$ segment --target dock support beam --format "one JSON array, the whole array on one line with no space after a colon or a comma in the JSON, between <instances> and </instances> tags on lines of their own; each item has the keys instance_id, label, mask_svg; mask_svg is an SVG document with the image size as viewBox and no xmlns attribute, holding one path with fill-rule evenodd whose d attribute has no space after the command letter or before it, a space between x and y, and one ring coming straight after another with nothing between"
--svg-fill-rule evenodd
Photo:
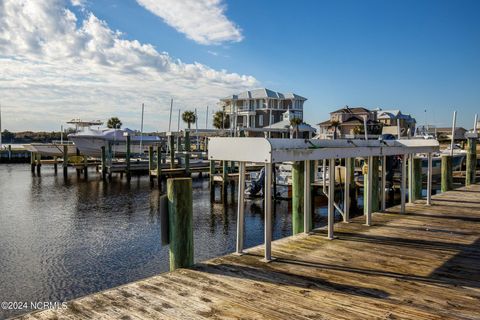
<instances>
[{"instance_id":1,"label":"dock support beam","mask_svg":"<svg viewBox=\"0 0 480 320\"><path fill-rule=\"evenodd\" d=\"M367 173L364 179L364 214L366 218L365 224L370 227L371 223L372 215L374 204L374 199L373 195L376 185L377 187L377 194L378 196L378 161L374 161L374 157L369 156L367 160ZM377 163L377 182L375 185L373 179L375 168L374 162ZM378 200L378 197L375 199ZM378 202L377 205L378 208Z\"/></svg>"},{"instance_id":2,"label":"dock support beam","mask_svg":"<svg viewBox=\"0 0 480 320\"><path fill-rule=\"evenodd\" d=\"M334 203L335 175L335 159L329 159L329 175L328 198L328 226L327 237L330 241L334 239L334 216L335 212ZM324 159L324 164L326 164L325 161ZM324 172L324 176L325 178L325 174Z\"/></svg>"},{"instance_id":3,"label":"dock support beam","mask_svg":"<svg viewBox=\"0 0 480 320\"><path fill-rule=\"evenodd\" d=\"M407 166L407 162L408 154L404 154L402 157L401 172L401 183L400 188L401 198L401 202L400 213L405 213L406 192L406 184Z\"/></svg>"},{"instance_id":4,"label":"dock support beam","mask_svg":"<svg viewBox=\"0 0 480 320\"><path fill-rule=\"evenodd\" d=\"M238 199L238 203L237 226L237 233L236 254L243 254L244 234L244 211L245 177L245 162L239 162L239 176Z\"/></svg>"},{"instance_id":5,"label":"dock support beam","mask_svg":"<svg viewBox=\"0 0 480 320\"><path fill-rule=\"evenodd\" d=\"M185 174L188 176L190 176L190 153L191 149L190 140L190 133L188 129L187 128L184 132L184 141L185 161Z\"/></svg>"},{"instance_id":6,"label":"dock support beam","mask_svg":"<svg viewBox=\"0 0 480 320\"><path fill-rule=\"evenodd\" d=\"M215 189L214 176L216 173L215 161L214 160L210 160L209 163L209 175L210 193L210 200L213 201L214 201L215 197Z\"/></svg>"},{"instance_id":7,"label":"dock support beam","mask_svg":"<svg viewBox=\"0 0 480 320\"><path fill-rule=\"evenodd\" d=\"M154 180L153 181L153 176L152 172L153 168L153 146L149 146L148 149L148 172L150 183L153 184Z\"/></svg>"},{"instance_id":8,"label":"dock support beam","mask_svg":"<svg viewBox=\"0 0 480 320\"><path fill-rule=\"evenodd\" d=\"M105 180L106 180L106 153L105 146L102 146L101 149L101 169L102 179Z\"/></svg>"},{"instance_id":9,"label":"dock support beam","mask_svg":"<svg viewBox=\"0 0 480 320\"><path fill-rule=\"evenodd\" d=\"M452 156L448 155L442 155L441 158L441 192L445 192L453 189L452 165Z\"/></svg>"},{"instance_id":10,"label":"dock support beam","mask_svg":"<svg viewBox=\"0 0 480 320\"><path fill-rule=\"evenodd\" d=\"M167 180L168 213L169 219L169 231L170 247L169 251L170 261L170 271L180 268L189 267L194 264L193 222L192 189L192 182L191 178L175 178Z\"/></svg>"},{"instance_id":11,"label":"dock support beam","mask_svg":"<svg viewBox=\"0 0 480 320\"><path fill-rule=\"evenodd\" d=\"M304 201L305 193L304 185L305 175L305 161L297 161L292 164L292 234L294 235L299 233L304 232L304 209L305 199Z\"/></svg>"},{"instance_id":12,"label":"dock support beam","mask_svg":"<svg viewBox=\"0 0 480 320\"><path fill-rule=\"evenodd\" d=\"M413 186L414 183L413 178L414 174L413 173L413 154L409 154L408 157L408 203L411 204L413 203L414 197L412 193L414 187Z\"/></svg>"},{"instance_id":13,"label":"dock support beam","mask_svg":"<svg viewBox=\"0 0 480 320\"><path fill-rule=\"evenodd\" d=\"M272 196L271 192L272 176L272 164L268 162L265 166L265 171L264 194L264 198L265 206L264 204L265 216L265 232L264 236L265 244L265 250L264 261L268 262L272 261L271 251L272 229Z\"/></svg>"},{"instance_id":14,"label":"dock support beam","mask_svg":"<svg viewBox=\"0 0 480 320\"><path fill-rule=\"evenodd\" d=\"M129 135L127 135L126 140L126 172L127 180L130 180L131 176L130 166L131 148L131 136Z\"/></svg>"},{"instance_id":15,"label":"dock support beam","mask_svg":"<svg viewBox=\"0 0 480 320\"><path fill-rule=\"evenodd\" d=\"M432 154L430 153L428 153L427 158L427 201L427 205L431 205L432 184Z\"/></svg>"},{"instance_id":16,"label":"dock support beam","mask_svg":"<svg viewBox=\"0 0 480 320\"><path fill-rule=\"evenodd\" d=\"M466 169L466 179L465 183L467 186L473 184L475 184L476 176L476 172L477 158L476 149L477 143L476 139L472 138L468 138L467 145Z\"/></svg>"},{"instance_id":17,"label":"dock support beam","mask_svg":"<svg viewBox=\"0 0 480 320\"><path fill-rule=\"evenodd\" d=\"M36 160L36 153L34 152L30 152L30 158L31 168L31 172L33 173L35 172Z\"/></svg>"},{"instance_id":18,"label":"dock support beam","mask_svg":"<svg viewBox=\"0 0 480 320\"><path fill-rule=\"evenodd\" d=\"M227 195L228 177L228 162L224 160L223 162L222 160L222 189L221 193L222 201L226 202L227 200Z\"/></svg>"},{"instance_id":19,"label":"dock support beam","mask_svg":"<svg viewBox=\"0 0 480 320\"><path fill-rule=\"evenodd\" d=\"M381 181L381 191L380 189L381 197L381 211L385 211L386 209L386 160L387 162L386 156L383 156L382 159Z\"/></svg>"},{"instance_id":20,"label":"dock support beam","mask_svg":"<svg viewBox=\"0 0 480 320\"><path fill-rule=\"evenodd\" d=\"M42 167L41 160L41 153L37 153L37 165L36 167L37 175L40 175L41 173L41 165Z\"/></svg>"},{"instance_id":21,"label":"dock support beam","mask_svg":"<svg viewBox=\"0 0 480 320\"><path fill-rule=\"evenodd\" d=\"M174 137L175 136L172 135L168 136L169 143L170 159L170 169L173 169L175 166L175 142Z\"/></svg>"},{"instance_id":22,"label":"dock support beam","mask_svg":"<svg viewBox=\"0 0 480 320\"><path fill-rule=\"evenodd\" d=\"M410 195L412 199L412 202L417 201L415 200L421 199L423 182L422 184L422 174L421 159L412 157L412 190L410 191Z\"/></svg>"},{"instance_id":23,"label":"dock support beam","mask_svg":"<svg viewBox=\"0 0 480 320\"><path fill-rule=\"evenodd\" d=\"M312 161L306 160L304 164L304 220L304 226L303 231L308 234L311 230L312 223L311 204L311 165Z\"/></svg>"},{"instance_id":24,"label":"dock support beam","mask_svg":"<svg viewBox=\"0 0 480 320\"><path fill-rule=\"evenodd\" d=\"M67 178L68 172L68 147L67 145L63 145L63 175L66 179Z\"/></svg>"},{"instance_id":25,"label":"dock support beam","mask_svg":"<svg viewBox=\"0 0 480 320\"><path fill-rule=\"evenodd\" d=\"M162 171L161 169L162 155L161 150L162 150L160 145L157 145L156 150L157 155L156 168L156 175L158 187L160 190L161 186L161 175Z\"/></svg>"},{"instance_id":26,"label":"dock support beam","mask_svg":"<svg viewBox=\"0 0 480 320\"><path fill-rule=\"evenodd\" d=\"M352 172L352 158L346 158L345 161L345 171L344 192L344 204L343 209L344 213L343 218L343 222L349 222L350 218L349 219L350 205L351 200L350 195L351 178Z\"/></svg>"}]
</instances>

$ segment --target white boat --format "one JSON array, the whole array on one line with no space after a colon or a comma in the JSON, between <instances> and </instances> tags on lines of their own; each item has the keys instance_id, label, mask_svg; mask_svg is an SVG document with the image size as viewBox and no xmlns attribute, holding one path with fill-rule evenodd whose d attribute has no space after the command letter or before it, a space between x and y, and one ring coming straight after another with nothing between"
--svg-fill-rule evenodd
<instances>
[{"instance_id":1,"label":"white boat","mask_svg":"<svg viewBox=\"0 0 480 320\"><path fill-rule=\"evenodd\" d=\"M99 157L101 156L101 148L105 146L106 152L111 151L111 156L121 156L126 154L126 145L127 135L130 136L131 143L130 150L131 154L142 154L148 151L148 146L157 144L162 140L157 136L145 136L139 135L134 131L127 128L123 129L101 129L97 130L86 126L82 131L68 135L68 138L74 142L76 147L80 150L80 153L88 156Z\"/></svg>"},{"instance_id":2,"label":"white boat","mask_svg":"<svg viewBox=\"0 0 480 320\"><path fill-rule=\"evenodd\" d=\"M44 156L63 156L64 145L68 146L67 147L67 151L68 155L76 155L76 146L70 141L66 141L62 142L58 141L54 141L51 143L34 143L22 145L26 150L32 152L39 153Z\"/></svg>"}]
</instances>

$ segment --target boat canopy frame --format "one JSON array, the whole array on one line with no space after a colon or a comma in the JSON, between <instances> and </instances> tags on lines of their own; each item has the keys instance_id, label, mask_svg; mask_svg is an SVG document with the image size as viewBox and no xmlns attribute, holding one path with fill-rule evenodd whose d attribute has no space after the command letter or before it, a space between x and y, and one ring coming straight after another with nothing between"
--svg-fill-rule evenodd
<instances>
[{"instance_id":1,"label":"boat canopy frame","mask_svg":"<svg viewBox=\"0 0 480 320\"><path fill-rule=\"evenodd\" d=\"M264 213L265 217L264 234L265 251L263 261L268 262L273 260L271 253L272 229L272 181L272 168L277 163L296 161L305 161L304 170L304 185L292 187L304 187L304 233L309 234L312 228L310 224L311 206L310 160L318 164L318 160L323 160L324 173L323 190L328 198L328 213L327 238L333 241L334 237L335 210L339 211L343 218L343 222L349 222L350 191L351 164L352 158L361 157L368 157L368 166L367 177L368 185L372 187L373 177L373 156L382 158L381 183L381 211L385 210L386 162L386 156L402 155L401 176L401 200L400 213L405 213L405 206L407 190L406 182L407 170L407 159L412 163L415 154L422 153L427 155L428 168L427 175L427 205L431 205L432 177L432 153L439 151L439 143L435 140L412 139L404 140L331 140L305 139L278 139L239 137L224 138L220 137L209 138L208 159L212 161L218 160L239 162L238 201L236 254L243 255L244 235L244 214L245 162L265 163L264 203ZM346 159L344 188L343 211L334 199L335 183L335 163L337 159ZM365 223L369 227L372 223L372 188L367 188ZM409 188L410 193L412 189L413 166L409 165L409 178ZM327 159L329 171L328 190L326 184L325 173Z\"/></svg>"}]
</instances>

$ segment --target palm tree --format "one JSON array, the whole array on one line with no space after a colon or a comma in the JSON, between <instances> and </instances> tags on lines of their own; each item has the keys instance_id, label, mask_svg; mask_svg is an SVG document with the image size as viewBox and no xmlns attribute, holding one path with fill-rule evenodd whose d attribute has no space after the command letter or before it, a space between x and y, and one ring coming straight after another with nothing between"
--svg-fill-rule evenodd
<instances>
[{"instance_id":1,"label":"palm tree","mask_svg":"<svg viewBox=\"0 0 480 320\"><path fill-rule=\"evenodd\" d=\"M230 125L229 116L227 113L226 115L224 111L218 111L214 113L213 120L213 126L218 129L228 129Z\"/></svg>"},{"instance_id":2,"label":"palm tree","mask_svg":"<svg viewBox=\"0 0 480 320\"><path fill-rule=\"evenodd\" d=\"M331 126L334 128L333 139L336 139L337 137L337 130L340 124L341 123L337 120L333 120L335 121L331 121Z\"/></svg>"},{"instance_id":3,"label":"palm tree","mask_svg":"<svg viewBox=\"0 0 480 320\"><path fill-rule=\"evenodd\" d=\"M107 125L108 128L112 128L119 129L122 125L122 124L121 120L117 117L112 117L108 120Z\"/></svg>"},{"instance_id":4,"label":"palm tree","mask_svg":"<svg viewBox=\"0 0 480 320\"><path fill-rule=\"evenodd\" d=\"M191 111L184 111L182 115L182 119L187 125L189 130L191 128L191 124L196 122L197 119L196 118L195 112Z\"/></svg>"},{"instance_id":5,"label":"palm tree","mask_svg":"<svg viewBox=\"0 0 480 320\"><path fill-rule=\"evenodd\" d=\"M295 138L298 138L298 126L303 123L302 119L294 117L295 118L290 119L290 125L294 128Z\"/></svg>"}]
</instances>

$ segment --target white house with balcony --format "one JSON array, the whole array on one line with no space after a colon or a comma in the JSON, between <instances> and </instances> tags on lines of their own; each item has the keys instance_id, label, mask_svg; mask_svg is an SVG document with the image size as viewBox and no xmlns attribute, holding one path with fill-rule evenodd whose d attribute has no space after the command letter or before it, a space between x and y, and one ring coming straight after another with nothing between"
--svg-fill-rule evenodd
<instances>
[{"instance_id":1,"label":"white house with balcony","mask_svg":"<svg viewBox=\"0 0 480 320\"><path fill-rule=\"evenodd\" d=\"M265 88L260 89L251 90L236 94L220 99L219 105L225 113L230 115L230 119L232 119L233 125L239 129L258 128L263 128L268 127L284 119L283 114L288 111L289 117L293 117L303 119L303 110L304 102L308 99L293 93L281 93Z\"/></svg>"}]
</instances>

